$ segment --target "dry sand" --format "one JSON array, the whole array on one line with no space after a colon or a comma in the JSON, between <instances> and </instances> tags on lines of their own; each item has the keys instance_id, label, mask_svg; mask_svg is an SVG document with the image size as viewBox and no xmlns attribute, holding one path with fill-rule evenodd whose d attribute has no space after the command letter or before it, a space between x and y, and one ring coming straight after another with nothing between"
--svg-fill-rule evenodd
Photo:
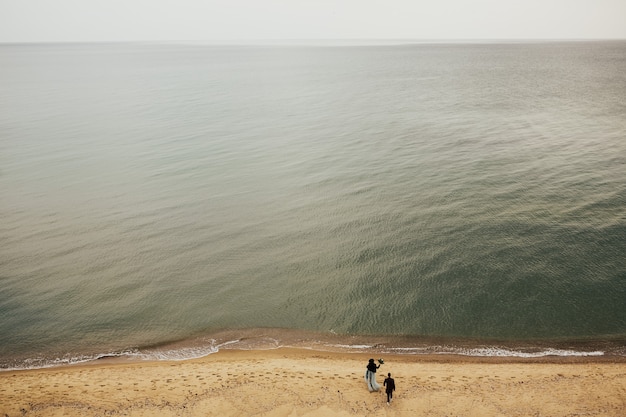
<instances>
[{"instance_id":1,"label":"dry sand","mask_svg":"<svg viewBox=\"0 0 626 417\"><path fill-rule=\"evenodd\" d=\"M386 356L377 378L381 385L386 373L391 371L397 386L393 402L388 407L384 392L368 393L363 377L368 354L322 352L287 348L274 350L252 351L225 350L201 359L176 362L117 363L105 360L86 365L36 370L0 372L0 416L264 416L289 417L382 416L626 416L626 360L615 361L607 358L522 360L477 359L447 356Z\"/></svg>"}]
</instances>

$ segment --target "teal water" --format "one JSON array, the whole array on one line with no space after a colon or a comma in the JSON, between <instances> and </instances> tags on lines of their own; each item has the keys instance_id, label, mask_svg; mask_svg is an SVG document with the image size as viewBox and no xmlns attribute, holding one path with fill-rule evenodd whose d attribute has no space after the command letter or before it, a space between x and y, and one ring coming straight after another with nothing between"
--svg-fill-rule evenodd
<instances>
[{"instance_id":1,"label":"teal water","mask_svg":"<svg viewBox=\"0 0 626 417\"><path fill-rule=\"evenodd\" d=\"M540 42L536 43L430 44L361 46L223 46L134 44L0 45L0 367L39 365L64 359L133 352L178 341L177 349L215 349L215 333L237 340L262 333L261 328L284 329L283 337L272 332L272 344L293 339L288 329L309 335L307 340L331 338L339 345L356 337L407 337L416 342L466 340L525 341L549 346L554 341L584 341L594 353L608 342L623 353L626 323L626 42Z\"/></svg>"}]
</instances>

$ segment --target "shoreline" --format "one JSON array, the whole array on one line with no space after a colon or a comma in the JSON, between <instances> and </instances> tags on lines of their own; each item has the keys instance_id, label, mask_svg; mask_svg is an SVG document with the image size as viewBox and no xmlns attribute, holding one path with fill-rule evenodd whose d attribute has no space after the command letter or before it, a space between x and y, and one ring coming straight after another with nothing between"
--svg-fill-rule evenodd
<instances>
[{"instance_id":1,"label":"shoreline","mask_svg":"<svg viewBox=\"0 0 626 417\"><path fill-rule=\"evenodd\" d=\"M438 416L449 415L480 416L499 415L516 416L539 415L566 416L570 415L621 416L626 412L626 357L559 357L525 358L468 357L457 355L386 355L376 378L381 386L386 372L391 372L398 386L392 404L387 407L384 393L368 393L363 377L367 359L379 357L369 351L356 353L295 348L278 348L269 350L225 349L202 358L177 361L129 361L118 358L108 358L86 363L49 368L0 372L0 415L75 416L123 415L130 416L237 416L241 415L277 417L298 416Z\"/></svg>"},{"instance_id":2,"label":"shoreline","mask_svg":"<svg viewBox=\"0 0 626 417\"><path fill-rule=\"evenodd\" d=\"M0 357L0 373L21 370L53 368L85 364L105 360L116 360L124 362L177 361L197 359L223 351L238 350L270 350L287 348L356 354L363 353L386 356L391 355L423 357L458 356L470 360L474 358L484 358L489 361L493 358L543 360L568 360L594 358L601 361L626 361L626 338L619 336L593 339L589 338L541 340L512 340L394 335L343 335L330 332L324 333L298 329L272 328L250 328L246 329L227 329L187 338L140 347L128 348L119 350L109 349L60 353L40 354L30 357Z\"/></svg>"}]
</instances>

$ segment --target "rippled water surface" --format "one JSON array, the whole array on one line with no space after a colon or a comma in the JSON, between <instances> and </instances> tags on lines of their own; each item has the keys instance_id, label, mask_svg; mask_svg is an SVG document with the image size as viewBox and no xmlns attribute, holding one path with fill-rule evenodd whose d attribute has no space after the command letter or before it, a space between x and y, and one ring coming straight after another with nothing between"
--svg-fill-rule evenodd
<instances>
[{"instance_id":1,"label":"rippled water surface","mask_svg":"<svg viewBox=\"0 0 626 417\"><path fill-rule=\"evenodd\" d=\"M0 53L0 363L117 352L210 335L223 329L283 328L337 335L383 335L516 340L579 339L597 341L626 337L626 47L623 41L519 44L433 44L369 46L226 46L126 44L2 45Z\"/></svg>"}]
</instances>

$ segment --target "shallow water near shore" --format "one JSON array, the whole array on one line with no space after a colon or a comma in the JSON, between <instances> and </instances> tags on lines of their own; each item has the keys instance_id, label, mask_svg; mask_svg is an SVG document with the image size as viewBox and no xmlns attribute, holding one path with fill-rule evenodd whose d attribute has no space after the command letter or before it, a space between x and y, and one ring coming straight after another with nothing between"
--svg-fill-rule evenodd
<instances>
[{"instance_id":1,"label":"shallow water near shore","mask_svg":"<svg viewBox=\"0 0 626 417\"><path fill-rule=\"evenodd\" d=\"M162 361L181 361L200 358L220 352L234 350L253 351L262 358L267 351L285 348L303 349L319 352L359 354L366 353L378 359L390 356L411 356L424 357L430 360L450 360L454 357L467 361L489 361L493 359L508 361L576 362L626 362L626 340L622 338L598 340L493 340L440 337L365 335L341 335L290 329L259 328L255 329L231 329L177 341L170 341L155 345L130 348L119 351L106 352L95 350L91 352L85 351L78 355L60 353L58 357L44 356L37 358L4 358L3 366L0 371L32 369L84 364L111 363L128 363Z\"/></svg>"},{"instance_id":2,"label":"shallow water near shore","mask_svg":"<svg viewBox=\"0 0 626 417\"><path fill-rule=\"evenodd\" d=\"M535 43L432 44L359 46L231 46L119 44L0 45L0 216L0 368L47 366L111 355L154 355L163 350L185 358L232 346L299 343L290 331L314 332L300 343L375 348L381 336L390 349L444 349L451 346L494 355L502 349L514 352L609 352L622 355L626 330L626 107L626 42L539 42ZM269 327L287 329L272 340L259 335Z\"/></svg>"}]
</instances>

